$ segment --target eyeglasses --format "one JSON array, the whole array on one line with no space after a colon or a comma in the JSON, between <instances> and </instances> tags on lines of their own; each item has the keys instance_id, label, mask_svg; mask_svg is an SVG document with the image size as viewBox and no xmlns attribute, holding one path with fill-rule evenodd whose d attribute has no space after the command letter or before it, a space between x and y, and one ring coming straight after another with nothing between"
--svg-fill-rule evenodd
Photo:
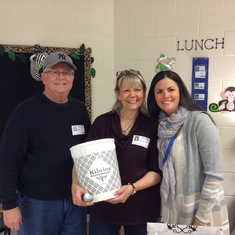
<instances>
[{"instance_id":1,"label":"eyeglasses","mask_svg":"<svg viewBox=\"0 0 235 235\"><path fill-rule=\"evenodd\" d=\"M128 74L140 75L141 76L140 72L136 70L131 69L129 70L120 71L116 72L116 76L117 78L120 77L124 76Z\"/></svg>"},{"instance_id":2,"label":"eyeglasses","mask_svg":"<svg viewBox=\"0 0 235 235\"><path fill-rule=\"evenodd\" d=\"M65 71L61 72L59 71L46 71L43 73L49 74L54 77L59 77L60 75L60 74L64 77L69 77L74 75L74 73L73 72Z\"/></svg>"},{"instance_id":3,"label":"eyeglasses","mask_svg":"<svg viewBox=\"0 0 235 235\"><path fill-rule=\"evenodd\" d=\"M131 74L136 76L145 84L144 78L143 77L139 71L138 70L130 69L128 70L120 71L116 72L116 77L117 81L123 77L127 75L130 75Z\"/></svg>"}]
</instances>

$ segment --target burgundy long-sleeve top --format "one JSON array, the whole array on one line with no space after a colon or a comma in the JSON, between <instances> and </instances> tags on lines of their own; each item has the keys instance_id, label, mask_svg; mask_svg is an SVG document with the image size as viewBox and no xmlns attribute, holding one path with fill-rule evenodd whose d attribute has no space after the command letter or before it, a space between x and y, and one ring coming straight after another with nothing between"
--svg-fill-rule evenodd
<instances>
[{"instance_id":1,"label":"burgundy long-sleeve top","mask_svg":"<svg viewBox=\"0 0 235 235\"><path fill-rule=\"evenodd\" d=\"M153 171L161 174L158 165L157 134L157 126L152 122L150 118L140 113L139 114L129 134L124 136L122 133L119 115L115 112L108 112L97 117L90 129L88 136L88 141L104 138L114 138L115 140L116 150L122 185L126 185L130 182L133 183L140 179L149 171ZM159 183L157 185L137 192L137 193L129 197L125 203L120 203L115 205L105 202L99 202L94 204L90 209L90 215L98 220L113 224L129 225L142 224L148 222L155 222L159 216L160 212L160 202Z\"/></svg>"}]
</instances>

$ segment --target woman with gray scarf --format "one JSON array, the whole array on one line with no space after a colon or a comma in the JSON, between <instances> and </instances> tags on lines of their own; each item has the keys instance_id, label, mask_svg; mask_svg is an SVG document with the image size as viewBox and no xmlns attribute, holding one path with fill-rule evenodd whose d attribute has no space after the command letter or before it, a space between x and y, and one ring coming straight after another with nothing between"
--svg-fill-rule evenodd
<instances>
[{"instance_id":1,"label":"woman with gray scarf","mask_svg":"<svg viewBox=\"0 0 235 235\"><path fill-rule=\"evenodd\" d=\"M210 116L193 100L179 75L172 71L161 71L155 75L152 81L147 100L149 112L151 116L158 124L158 139L157 146L159 150L159 166L163 173L163 177L161 185L161 199L162 203L161 216L161 220L165 223L191 225L221 227L222 235L229 234L229 228L227 208L222 184L223 180L222 161L222 157L220 145L220 139L217 127Z\"/></svg>"}]
</instances>

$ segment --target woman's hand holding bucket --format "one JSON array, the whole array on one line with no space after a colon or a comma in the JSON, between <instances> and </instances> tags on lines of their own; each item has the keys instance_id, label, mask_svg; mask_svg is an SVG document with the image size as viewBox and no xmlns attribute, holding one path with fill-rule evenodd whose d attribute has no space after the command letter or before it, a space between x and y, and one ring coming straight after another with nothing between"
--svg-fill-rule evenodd
<instances>
[{"instance_id":1,"label":"woman's hand holding bucket","mask_svg":"<svg viewBox=\"0 0 235 235\"><path fill-rule=\"evenodd\" d=\"M114 195L115 197L111 199L107 200L106 201L112 204L125 203L126 201L132 194L133 189L131 185L124 185L114 193Z\"/></svg>"}]
</instances>

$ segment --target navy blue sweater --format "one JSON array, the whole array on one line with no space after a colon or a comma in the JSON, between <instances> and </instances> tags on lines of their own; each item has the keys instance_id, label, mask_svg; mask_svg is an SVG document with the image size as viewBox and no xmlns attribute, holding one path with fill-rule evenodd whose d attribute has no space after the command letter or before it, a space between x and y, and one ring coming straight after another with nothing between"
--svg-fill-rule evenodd
<instances>
[{"instance_id":1,"label":"navy blue sweater","mask_svg":"<svg viewBox=\"0 0 235 235\"><path fill-rule=\"evenodd\" d=\"M83 103L71 97L67 103L63 104L58 104L51 101L42 94L39 94L17 106L10 117L4 131L0 148L0 202L3 203L3 209L11 209L17 206L17 201L16 188L21 194L35 199L46 200L62 199L71 196L71 191L72 171L73 161L70 152L70 147L80 143L84 142L90 123L87 111Z\"/></svg>"}]
</instances>

